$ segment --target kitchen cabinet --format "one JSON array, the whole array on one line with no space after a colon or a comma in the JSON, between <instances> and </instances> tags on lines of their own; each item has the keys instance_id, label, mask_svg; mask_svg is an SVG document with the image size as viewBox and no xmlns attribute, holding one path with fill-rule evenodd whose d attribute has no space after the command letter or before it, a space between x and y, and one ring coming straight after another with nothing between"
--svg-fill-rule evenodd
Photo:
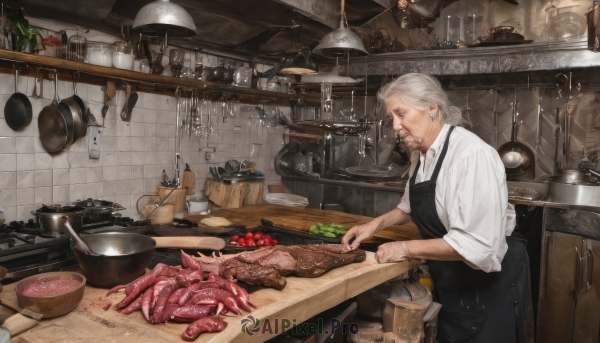
<instances>
[{"instance_id":1,"label":"kitchen cabinet","mask_svg":"<svg viewBox=\"0 0 600 343\"><path fill-rule=\"evenodd\" d=\"M542 263L538 313L537 342L550 343L598 343L600 328L600 271L600 241L595 237L587 237L583 233L589 234L590 219L595 219L599 214L580 211L549 209L545 216L545 231L542 244Z\"/></svg>"}]
</instances>

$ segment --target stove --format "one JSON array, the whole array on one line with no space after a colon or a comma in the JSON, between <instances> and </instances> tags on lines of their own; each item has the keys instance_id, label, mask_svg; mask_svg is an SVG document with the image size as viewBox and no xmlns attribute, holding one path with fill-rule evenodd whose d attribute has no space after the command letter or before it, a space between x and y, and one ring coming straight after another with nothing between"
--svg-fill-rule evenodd
<instances>
[{"instance_id":1,"label":"stove","mask_svg":"<svg viewBox=\"0 0 600 343\"><path fill-rule=\"evenodd\" d=\"M44 272L56 271L78 265L72 249L74 243L68 234L55 237L48 237L43 235L35 220L31 219L26 222L22 221L13 221L8 224L0 224L0 265L8 270L12 276L1 280L3 284L11 283L26 277ZM84 218L84 224L78 234L83 235L105 232L130 232L148 235L155 235L148 221L137 221L127 217L111 216L109 221L93 222L88 218ZM160 262L172 265L176 265L181 263L179 250L157 249L154 254L150 269ZM190 222L176 225L182 226L191 226Z\"/></svg>"}]
</instances>

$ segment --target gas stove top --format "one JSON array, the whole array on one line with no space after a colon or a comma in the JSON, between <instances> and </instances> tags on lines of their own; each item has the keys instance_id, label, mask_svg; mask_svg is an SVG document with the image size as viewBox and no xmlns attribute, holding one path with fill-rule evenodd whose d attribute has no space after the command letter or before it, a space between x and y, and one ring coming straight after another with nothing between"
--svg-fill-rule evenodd
<instances>
[{"instance_id":1,"label":"gas stove top","mask_svg":"<svg viewBox=\"0 0 600 343\"><path fill-rule=\"evenodd\" d=\"M31 218L28 222L16 221L0 225L0 265L8 270L13 276L9 279L3 279L2 283L7 284L29 276L44 272L54 271L78 265L72 250L72 242L69 234L53 237L46 237L42 234L38 224ZM153 231L148 221L137 221L131 218L114 216L108 221L95 223L84 219L84 224L79 234L83 235L104 232L131 232L148 235L153 235ZM180 264L180 252L156 249L150 268L160 262L173 265Z\"/></svg>"}]
</instances>

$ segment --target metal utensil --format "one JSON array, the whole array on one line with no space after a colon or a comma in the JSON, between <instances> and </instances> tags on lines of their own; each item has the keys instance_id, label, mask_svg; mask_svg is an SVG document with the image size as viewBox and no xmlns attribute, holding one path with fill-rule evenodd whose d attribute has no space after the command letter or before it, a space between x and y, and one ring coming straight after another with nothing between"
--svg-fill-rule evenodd
<instances>
[{"instance_id":1,"label":"metal utensil","mask_svg":"<svg viewBox=\"0 0 600 343\"><path fill-rule=\"evenodd\" d=\"M65 221L65 227L71 235L80 245L85 253L96 256L100 256L102 255L96 253L90 249L88 245L83 241L75 231L68 221L68 217L66 216L62 216Z\"/></svg>"},{"instance_id":2,"label":"metal utensil","mask_svg":"<svg viewBox=\"0 0 600 343\"><path fill-rule=\"evenodd\" d=\"M127 284L145 273L146 269L150 263L155 248L167 248L209 250L222 250L225 246L225 241L215 237L153 237L132 233L124 233L110 232L83 236L80 238L93 250L103 256L97 256L85 254L79 245L75 245L73 249L80 266L88 280L95 285L104 288L109 288L119 284Z\"/></svg>"},{"instance_id":3,"label":"metal utensil","mask_svg":"<svg viewBox=\"0 0 600 343\"><path fill-rule=\"evenodd\" d=\"M104 122L107 112L109 108L108 103L109 102L113 99L116 93L116 87L114 83L109 81L107 81L105 95L105 102L101 112L102 114L103 122L103 126L102 124L103 128L105 124Z\"/></svg>"},{"instance_id":4,"label":"metal utensil","mask_svg":"<svg viewBox=\"0 0 600 343\"><path fill-rule=\"evenodd\" d=\"M533 159L533 155L530 149L522 143L518 142L516 139L517 135L516 131L517 125L517 91L515 87L514 96L511 135L511 140L508 142L503 144L498 150L500 156L506 169L506 173L512 175L521 175L528 171L531 167Z\"/></svg>"},{"instance_id":5,"label":"metal utensil","mask_svg":"<svg viewBox=\"0 0 600 343\"><path fill-rule=\"evenodd\" d=\"M128 84L126 84L125 87L126 95L125 102L124 104L120 115L123 120L126 121L127 121L127 112L128 104L131 93L131 86Z\"/></svg>"},{"instance_id":6,"label":"metal utensil","mask_svg":"<svg viewBox=\"0 0 600 343\"><path fill-rule=\"evenodd\" d=\"M68 111L62 106L58 106L60 102L58 95L58 77L55 71L54 78L54 86L55 90L54 99L51 105L43 108L38 117L38 126L41 143L48 152L58 152L73 143L73 133L74 135L73 119L70 111Z\"/></svg>"},{"instance_id":7,"label":"metal utensil","mask_svg":"<svg viewBox=\"0 0 600 343\"><path fill-rule=\"evenodd\" d=\"M4 115L8 126L14 130L20 130L26 127L31 123L32 117L32 104L26 95L19 92L18 85L18 78L19 72L15 67L14 82L15 92L7 101L4 108Z\"/></svg>"}]
</instances>

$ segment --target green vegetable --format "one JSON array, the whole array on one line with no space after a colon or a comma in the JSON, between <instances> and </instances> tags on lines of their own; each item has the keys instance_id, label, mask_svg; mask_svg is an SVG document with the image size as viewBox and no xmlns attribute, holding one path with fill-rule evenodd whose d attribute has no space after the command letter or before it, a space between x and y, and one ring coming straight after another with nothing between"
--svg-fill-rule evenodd
<instances>
[{"instance_id":1,"label":"green vegetable","mask_svg":"<svg viewBox=\"0 0 600 343\"><path fill-rule=\"evenodd\" d=\"M29 22L23 17L23 12L19 10L15 10L9 17L10 21L12 22L18 37L16 45L17 51L21 51L28 43L32 47L32 51L35 48L38 31L29 27Z\"/></svg>"},{"instance_id":2,"label":"green vegetable","mask_svg":"<svg viewBox=\"0 0 600 343\"><path fill-rule=\"evenodd\" d=\"M311 226L309 230L309 233L323 236L327 237L336 238L343 236L347 232L347 228L342 225L336 224L326 224L318 223Z\"/></svg>"}]
</instances>

